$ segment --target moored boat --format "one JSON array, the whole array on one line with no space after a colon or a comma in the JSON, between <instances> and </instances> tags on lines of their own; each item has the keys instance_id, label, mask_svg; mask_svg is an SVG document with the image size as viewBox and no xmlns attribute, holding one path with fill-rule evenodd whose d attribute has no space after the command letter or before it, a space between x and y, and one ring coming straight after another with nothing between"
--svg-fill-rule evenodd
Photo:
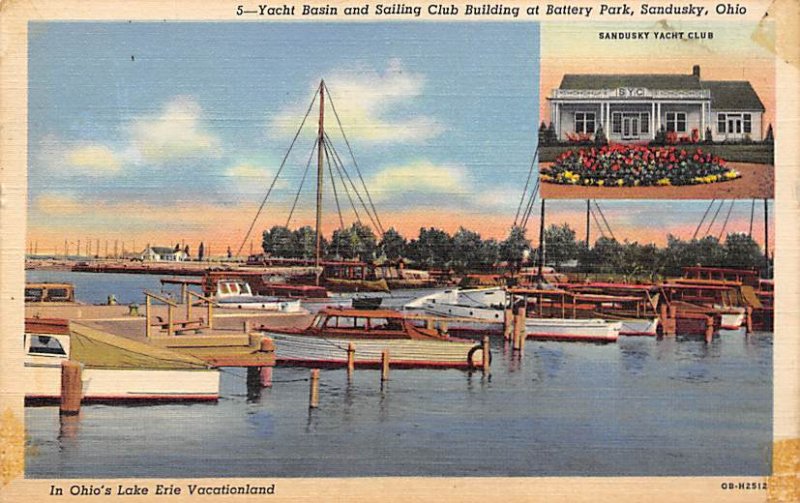
<instances>
[{"instance_id":1,"label":"moored boat","mask_svg":"<svg viewBox=\"0 0 800 503\"><path fill-rule=\"evenodd\" d=\"M25 358L24 371L25 399L33 402L58 400L61 393L61 363L68 359L82 363L82 392L84 401L106 402L129 401L213 401L219 399L219 371L211 368L207 363L194 357L117 336L83 325L62 320L44 319L27 319L24 337Z\"/></svg>"},{"instance_id":2,"label":"moored boat","mask_svg":"<svg viewBox=\"0 0 800 503\"><path fill-rule=\"evenodd\" d=\"M218 306L222 307L242 309L252 309L272 311L288 313L296 313L301 311L300 300L268 296L254 295L253 294L248 283L240 280L230 280L220 279L217 283L217 289L214 298Z\"/></svg>"},{"instance_id":3,"label":"moored boat","mask_svg":"<svg viewBox=\"0 0 800 503\"><path fill-rule=\"evenodd\" d=\"M356 366L374 367L380 365L382 352L388 351L392 367L408 367L470 368L482 364L483 352L481 346L470 340L454 338L435 330L417 326L398 312L384 309L370 310L328 308L319 312L309 327L302 329L271 329L265 332L276 341L275 357L277 365L314 366L343 366L347 364L349 344L354 344L354 362Z\"/></svg>"}]
</instances>

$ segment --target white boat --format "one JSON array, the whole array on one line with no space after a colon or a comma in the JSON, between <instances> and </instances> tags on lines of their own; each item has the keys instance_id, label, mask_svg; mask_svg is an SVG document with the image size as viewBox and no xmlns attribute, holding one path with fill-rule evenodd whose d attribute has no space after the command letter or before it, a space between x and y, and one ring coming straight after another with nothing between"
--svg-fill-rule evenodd
<instances>
[{"instance_id":1,"label":"white boat","mask_svg":"<svg viewBox=\"0 0 800 503\"><path fill-rule=\"evenodd\" d=\"M746 310L744 307L734 306L724 306L715 304L713 307L721 312L721 317L720 328L727 330L737 330L744 325L746 317Z\"/></svg>"},{"instance_id":2,"label":"white boat","mask_svg":"<svg viewBox=\"0 0 800 503\"><path fill-rule=\"evenodd\" d=\"M526 318L526 337L533 339L579 341L614 342L618 339L622 326L622 321L613 322L598 318L584 319L544 318Z\"/></svg>"},{"instance_id":3,"label":"white boat","mask_svg":"<svg viewBox=\"0 0 800 503\"><path fill-rule=\"evenodd\" d=\"M622 327L620 331L620 335L631 336L656 336L658 328L660 322L657 316L652 318L629 318L618 320L622 323Z\"/></svg>"},{"instance_id":4,"label":"white boat","mask_svg":"<svg viewBox=\"0 0 800 503\"><path fill-rule=\"evenodd\" d=\"M203 361L196 358L103 332L78 324L68 324L63 320L29 320L24 336L25 360L24 367L25 397L29 400L58 400L61 394L61 364L68 358L84 364L81 374L83 401L213 401L219 398L219 371L211 368Z\"/></svg>"},{"instance_id":5,"label":"white boat","mask_svg":"<svg viewBox=\"0 0 800 503\"><path fill-rule=\"evenodd\" d=\"M506 290L497 287L482 289L452 289L434 293L414 300L405 305L405 309L421 309L428 313L448 317L460 318L457 324L452 324L451 328L460 328L497 330L504 321L504 306L506 302ZM623 321L610 321L599 318L577 319L541 317L527 317L526 322L526 333L528 338L543 339L605 341L616 341L623 327ZM658 320L625 320L632 322L629 327L632 332L656 331ZM642 327L636 322L644 321ZM468 318L475 322L466 321Z\"/></svg>"},{"instance_id":6,"label":"white boat","mask_svg":"<svg viewBox=\"0 0 800 503\"><path fill-rule=\"evenodd\" d=\"M300 299L290 299L268 296L257 296L253 294L249 284L241 280L220 280L217 284L217 289L215 295L216 304L220 307L239 309L253 309L289 313L297 313L302 312Z\"/></svg>"},{"instance_id":7,"label":"white boat","mask_svg":"<svg viewBox=\"0 0 800 503\"><path fill-rule=\"evenodd\" d=\"M483 353L481 345L471 340L452 338L435 330L417 326L397 312L388 310L366 310L331 308L320 311L309 327L304 329L274 329L265 333L275 340L275 356L277 365L337 367L347 365L348 348L351 343L355 346L354 361L356 366L376 367L380 365L383 351L389 351L390 365L394 367L418 367L471 368L482 364Z\"/></svg>"}]
</instances>

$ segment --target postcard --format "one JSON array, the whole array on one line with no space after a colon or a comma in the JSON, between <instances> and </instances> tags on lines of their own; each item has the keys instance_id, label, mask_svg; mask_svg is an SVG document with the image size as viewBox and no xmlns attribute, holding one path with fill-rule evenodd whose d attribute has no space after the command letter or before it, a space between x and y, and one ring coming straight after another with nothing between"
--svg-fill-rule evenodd
<instances>
[{"instance_id":1,"label":"postcard","mask_svg":"<svg viewBox=\"0 0 800 503\"><path fill-rule=\"evenodd\" d=\"M2 501L65 500L485 501L796 501L798 497L797 266L798 8L795 2L418 2L188 2L7 2L0 7L2 84L1 322Z\"/></svg>"}]
</instances>

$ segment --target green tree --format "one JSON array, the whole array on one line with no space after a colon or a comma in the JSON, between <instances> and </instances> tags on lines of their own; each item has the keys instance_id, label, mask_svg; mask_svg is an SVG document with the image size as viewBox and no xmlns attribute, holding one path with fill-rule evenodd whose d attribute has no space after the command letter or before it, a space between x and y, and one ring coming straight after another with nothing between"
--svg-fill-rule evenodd
<instances>
[{"instance_id":1,"label":"green tree","mask_svg":"<svg viewBox=\"0 0 800 503\"><path fill-rule=\"evenodd\" d=\"M480 254L482 242L480 235L478 233L468 230L461 226L452 238L452 256L451 267L457 272L462 273L476 269L480 263Z\"/></svg>"},{"instance_id":2,"label":"green tree","mask_svg":"<svg viewBox=\"0 0 800 503\"><path fill-rule=\"evenodd\" d=\"M546 259L557 269L565 262L577 258L578 252L578 245L576 241L576 234L574 230L570 228L568 224L564 223L560 225L551 224L549 228L545 229L544 236Z\"/></svg>"},{"instance_id":3,"label":"green tree","mask_svg":"<svg viewBox=\"0 0 800 503\"><path fill-rule=\"evenodd\" d=\"M724 246L725 262L727 266L735 268L758 269L762 267L764 263L764 256L758 244L751 237L744 233L728 233Z\"/></svg>"},{"instance_id":4,"label":"green tree","mask_svg":"<svg viewBox=\"0 0 800 503\"><path fill-rule=\"evenodd\" d=\"M420 228L418 239L410 241L408 248L410 258L420 264L424 267L430 269L437 268L441 269L449 266L452 256L452 239L445 231L431 227L430 229Z\"/></svg>"},{"instance_id":5,"label":"green tree","mask_svg":"<svg viewBox=\"0 0 800 503\"><path fill-rule=\"evenodd\" d=\"M262 247L266 255L277 257L290 258L295 256L293 244L292 233L286 226L274 226L269 230L263 232L262 239Z\"/></svg>"},{"instance_id":6,"label":"green tree","mask_svg":"<svg viewBox=\"0 0 800 503\"><path fill-rule=\"evenodd\" d=\"M375 258L375 253L377 249L377 240L372 230L368 227L359 223L354 223L348 228L335 230L332 235L330 248L330 252L344 258L351 259L357 258L364 261L370 261Z\"/></svg>"},{"instance_id":7,"label":"green tree","mask_svg":"<svg viewBox=\"0 0 800 503\"><path fill-rule=\"evenodd\" d=\"M526 229L515 225L510 231L508 236L504 241L500 243L500 259L507 262L510 268L515 271L519 270L525 258L526 253L530 252L531 242L526 237Z\"/></svg>"},{"instance_id":8,"label":"green tree","mask_svg":"<svg viewBox=\"0 0 800 503\"><path fill-rule=\"evenodd\" d=\"M396 260L406 255L407 240L392 227L387 230L383 235L378 245L381 254L390 260Z\"/></svg>"},{"instance_id":9,"label":"green tree","mask_svg":"<svg viewBox=\"0 0 800 503\"><path fill-rule=\"evenodd\" d=\"M291 251L290 253L293 258L308 259L316 258L316 232L311 226L305 226L295 230L291 234Z\"/></svg>"},{"instance_id":10,"label":"green tree","mask_svg":"<svg viewBox=\"0 0 800 503\"><path fill-rule=\"evenodd\" d=\"M495 239L488 239L481 242L476 267L483 270L489 270L493 268L496 263L500 260L500 243Z\"/></svg>"}]
</instances>

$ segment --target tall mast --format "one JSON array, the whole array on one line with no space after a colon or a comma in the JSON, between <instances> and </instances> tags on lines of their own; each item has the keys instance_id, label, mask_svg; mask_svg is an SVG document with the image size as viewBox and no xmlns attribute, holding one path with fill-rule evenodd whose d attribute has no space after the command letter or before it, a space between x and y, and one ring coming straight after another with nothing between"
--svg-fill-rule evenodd
<instances>
[{"instance_id":1,"label":"tall mast","mask_svg":"<svg viewBox=\"0 0 800 503\"><path fill-rule=\"evenodd\" d=\"M591 210L590 205L590 201L591 200L587 199L586 204L586 245L587 251L590 247L590 212Z\"/></svg>"},{"instance_id":2,"label":"tall mast","mask_svg":"<svg viewBox=\"0 0 800 503\"><path fill-rule=\"evenodd\" d=\"M322 233L321 225L322 203L322 190L324 171L323 172L324 150L324 80L321 80L319 90L320 105L319 112L318 140L317 144L318 152L316 199L316 223L315 230L316 234L315 257L315 267L319 269L321 261L321 245ZM318 285L320 275L316 275Z\"/></svg>"},{"instance_id":3,"label":"tall mast","mask_svg":"<svg viewBox=\"0 0 800 503\"><path fill-rule=\"evenodd\" d=\"M764 198L764 224L765 258L765 271L764 278L770 278L770 269L769 246L768 242L769 238L768 205L768 199Z\"/></svg>"},{"instance_id":4,"label":"tall mast","mask_svg":"<svg viewBox=\"0 0 800 503\"><path fill-rule=\"evenodd\" d=\"M543 270L545 259L545 240L544 236L545 222L545 199L541 199L541 204L540 225L539 238L539 255L538 272L537 281L543 282Z\"/></svg>"}]
</instances>

